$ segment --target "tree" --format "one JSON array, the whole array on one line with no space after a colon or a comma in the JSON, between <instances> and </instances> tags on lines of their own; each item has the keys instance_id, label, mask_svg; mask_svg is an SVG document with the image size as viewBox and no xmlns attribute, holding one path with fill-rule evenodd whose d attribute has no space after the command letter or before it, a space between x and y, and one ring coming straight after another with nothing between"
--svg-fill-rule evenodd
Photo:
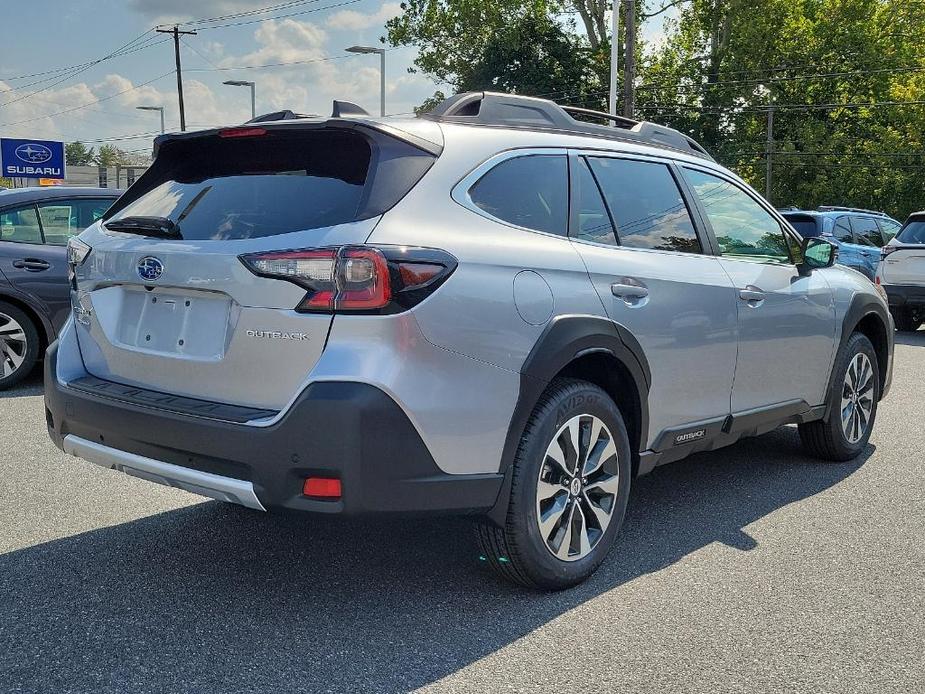
<instances>
[{"instance_id":1,"label":"tree","mask_svg":"<svg viewBox=\"0 0 925 694\"><path fill-rule=\"evenodd\" d=\"M95 157L93 148L88 149L80 140L65 144L65 152L66 164L69 166L78 166L93 165Z\"/></svg>"},{"instance_id":2,"label":"tree","mask_svg":"<svg viewBox=\"0 0 925 694\"><path fill-rule=\"evenodd\" d=\"M719 159L761 190L765 183L768 107L774 105L773 203L812 207L827 203L879 208L898 216L925 205L920 179L925 171L923 140L925 133L925 110L918 106L874 105L925 99L925 78L922 74L921 47L925 41L925 4L895 0L767 0L757 3L742 0L693 0L681 6L680 14L663 46L645 61L638 100L644 116L690 133Z\"/></svg>"},{"instance_id":3,"label":"tree","mask_svg":"<svg viewBox=\"0 0 925 694\"><path fill-rule=\"evenodd\" d=\"M100 147L95 161L101 166L123 166L129 164L129 158L127 154L114 145L105 144Z\"/></svg>"}]
</instances>

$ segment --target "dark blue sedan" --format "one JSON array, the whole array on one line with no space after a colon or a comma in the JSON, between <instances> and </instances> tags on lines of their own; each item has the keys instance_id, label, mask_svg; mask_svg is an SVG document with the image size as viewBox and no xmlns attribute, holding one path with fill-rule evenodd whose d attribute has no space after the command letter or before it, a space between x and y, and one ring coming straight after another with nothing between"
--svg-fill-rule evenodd
<instances>
[{"instance_id":1,"label":"dark blue sedan","mask_svg":"<svg viewBox=\"0 0 925 694\"><path fill-rule=\"evenodd\" d=\"M121 192L113 189L60 187L0 190L0 390L13 385L28 374L68 317L70 306L66 246L69 239L100 218Z\"/></svg>"}]
</instances>

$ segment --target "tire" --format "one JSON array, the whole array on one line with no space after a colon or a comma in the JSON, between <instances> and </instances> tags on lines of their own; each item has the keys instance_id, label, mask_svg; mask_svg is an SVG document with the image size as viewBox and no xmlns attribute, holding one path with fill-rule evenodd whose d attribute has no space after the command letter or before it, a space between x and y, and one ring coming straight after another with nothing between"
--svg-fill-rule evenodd
<instances>
[{"instance_id":1,"label":"tire","mask_svg":"<svg viewBox=\"0 0 925 694\"><path fill-rule=\"evenodd\" d=\"M876 353L869 339L861 333L853 333L837 357L827 401L829 416L825 419L799 425L799 433L805 449L814 457L835 462L845 462L856 458L867 446L876 418L880 388L879 372ZM865 362L869 368L869 379L865 366Z\"/></svg>"},{"instance_id":2,"label":"tire","mask_svg":"<svg viewBox=\"0 0 925 694\"><path fill-rule=\"evenodd\" d=\"M915 332L922 326L922 320L909 309L896 309L891 311L897 331L902 332Z\"/></svg>"},{"instance_id":3,"label":"tire","mask_svg":"<svg viewBox=\"0 0 925 694\"><path fill-rule=\"evenodd\" d=\"M484 560L501 576L529 588L545 590L561 590L582 582L595 571L611 550L624 518L630 490L632 469L629 439L622 415L613 400L600 388L588 382L572 379L556 379L547 388L528 421L513 462L510 501L504 527L500 528L486 521L477 527L477 537ZM579 457L586 460L581 475L566 475L566 467L576 468ZM579 454L575 455L571 443L573 431L579 433ZM547 533L541 532L539 518L545 518ZM595 446L589 443L594 431L598 432ZM561 458L561 464L548 454Z\"/></svg>"},{"instance_id":4,"label":"tire","mask_svg":"<svg viewBox=\"0 0 925 694\"><path fill-rule=\"evenodd\" d=\"M0 301L0 391L17 384L31 372L39 356L40 340L37 328L29 316L16 306Z\"/></svg>"}]
</instances>

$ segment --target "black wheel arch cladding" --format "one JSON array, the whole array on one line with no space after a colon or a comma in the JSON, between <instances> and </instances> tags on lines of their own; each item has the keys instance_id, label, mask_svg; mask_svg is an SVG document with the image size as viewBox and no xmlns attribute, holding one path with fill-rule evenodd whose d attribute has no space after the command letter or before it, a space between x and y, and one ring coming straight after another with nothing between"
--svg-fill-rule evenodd
<instances>
[{"instance_id":1,"label":"black wheel arch cladding","mask_svg":"<svg viewBox=\"0 0 925 694\"><path fill-rule=\"evenodd\" d=\"M638 396L638 421L634 422L637 429L638 448L644 448L648 435L648 394L651 384L651 370L638 340L623 326L607 318L584 315L565 315L556 317L547 325L524 362L521 372L519 396L506 435L500 468L506 477L496 504L488 516L494 522L503 524L510 495L510 470L528 420L544 391L556 376L577 360L593 355L616 360L622 366ZM639 450L631 450L634 468L638 463Z\"/></svg>"}]
</instances>

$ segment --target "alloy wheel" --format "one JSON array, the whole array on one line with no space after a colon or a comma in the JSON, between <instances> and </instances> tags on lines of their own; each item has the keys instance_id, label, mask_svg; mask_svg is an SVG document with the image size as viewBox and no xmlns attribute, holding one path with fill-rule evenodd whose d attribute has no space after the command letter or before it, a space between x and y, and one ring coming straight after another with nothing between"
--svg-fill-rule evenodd
<instances>
[{"instance_id":1,"label":"alloy wheel","mask_svg":"<svg viewBox=\"0 0 925 694\"><path fill-rule=\"evenodd\" d=\"M20 368L27 354L28 346L25 332L22 326L12 317L0 312L0 379L10 376Z\"/></svg>"},{"instance_id":2,"label":"alloy wheel","mask_svg":"<svg viewBox=\"0 0 925 694\"><path fill-rule=\"evenodd\" d=\"M850 362L845 376L841 402L841 421L842 429L848 443L854 444L861 440L866 433L871 419L874 401L874 385L873 370L870 360L866 354L858 353Z\"/></svg>"},{"instance_id":3,"label":"alloy wheel","mask_svg":"<svg viewBox=\"0 0 925 694\"><path fill-rule=\"evenodd\" d=\"M547 448L537 483L536 511L539 530L544 543L549 551L560 560L571 561L582 559L590 554L604 535L611 521L616 504L619 487L619 465L616 447L611 432L602 420L593 415L583 414L571 418L558 430Z\"/></svg>"}]
</instances>

